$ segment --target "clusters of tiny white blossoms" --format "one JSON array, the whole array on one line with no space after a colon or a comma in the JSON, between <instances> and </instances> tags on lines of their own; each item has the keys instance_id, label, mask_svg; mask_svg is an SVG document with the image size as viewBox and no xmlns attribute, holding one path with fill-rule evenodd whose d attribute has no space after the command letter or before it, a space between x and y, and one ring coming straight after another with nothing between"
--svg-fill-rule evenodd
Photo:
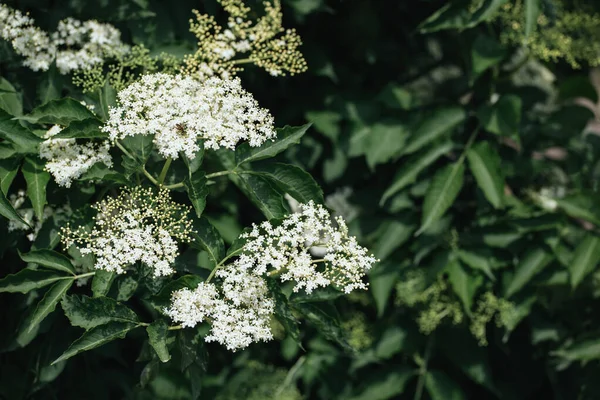
<instances>
[{"instance_id":1,"label":"clusters of tiny white blossoms","mask_svg":"<svg viewBox=\"0 0 600 400\"><path fill-rule=\"evenodd\" d=\"M24 57L23 65L35 71L48 70L54 60L61 74L66 74L75 70L82 70L103 62L106 58L121 55L128 51L129 47L121 42L119 31L111 25L92 20L83 22L70 18L60 21L56 32L49 34L35 26L35 21L29 16L9 7L4 4L0 4L0 37L5 40L10 41L16 53Z\"/></svg>"},{"instance_id":2,"label":"clusters of tiny white blossoms","mask_svg":"<svg viewBox=\"0 0 600 400\"><path fill-rule=\"evenodd\" d=\"M14 49L17 53L25 58L23 65L35 71L43 70L47 70L54 59L56 50L55 46L51 41L48 34L34 25L33 19L17 10L14 10L4 4L0 4L0 35L5 41L10 41Z\"/></svg>"},{"instance_id":3,"label":"clusters of tiny white blossoms","mask_svg":"<svg viewBox=\"0 0 600 400\"><path fill-rule=\"evenodd\" d=\"M87 69L93 65L102 63L105 59L113 57L121 56L129 51L130 47L121 42L120 33L114 26L93 20L83 22L72 18L68 18L59 22L57 29L51 36L53 42L57 48L56 63L58 70L63 74L67 74L72 71Z\"/></svg>"},{"instance_id":4,"label":"clusters of tiny white blossoms","mask_svg":"<svg viewBox=\"0 0 600 400\"><path fill-rule=\"evenodd\" d=\"M270 327L270 322L275 306L274 300L269 296L269 291L265 279L247 270L236 261L215 273L223 281L219 290L215 284L209 283L200 283L197 288L193 290L186 288L176 291L172 295L170 307L164 310L166 314L184 327L192 327L205 320L210 321L211 330L205 338L207 342L215 341L233 351L244 348L254 342L271 340L273 336Z\"/></svg>"},{"instance_id":5,"label":"clusters of tiny white blossoms","mask_svg":"<svg viewBox=\"0 0 600 400\"><path fill-rule=\"evenodd\" d=\"M363 247L358 244L355 237L348 235L348 229L342 217L336 217L333 223L329 213L324 207L311 201L306 204L299 205L299 212L289 215L277 227L267 221L253 227L251 231L240 235L247 240L244 246L245 253L237 260L258 275L263 275L271 268L270 274L279 274L281 281L295 281L294 292L303 289L308 293L319 287L333 285L348 293L356 289L366 289L367 285L362 279L366 273L377 260ZM312 260L310 249L317 246L324 248L323 258L319 260Z\"/></svg>"},{"instance_id":6,"label":"clusters of tiny white blossoms","mask_svg":"<svg viewBox=\"0 0 600 400\"><path fill-rule=\"evenodd\" d=\"M187 220L189 208L173 202L170 198L168 189L162 188L157 190L150 188L135 187L124 189L118 197L106 199L92 206L98 213L94 218L95 224L90 232L82 226L72 231L68 225L62 229L61 235L66 248L74 244L83 255L92 254L96 257L95 268L118 273L124 273L127 267L139 261L152 268L155 277L169 275L174 272L172 265L178 255L177 241L184 242L191 242L191 221Z\"/></svg>"},{"instance_id":7,"label":"clusters of tiny white blossoms","mask_svg":"<svg viewBox=\"0 0 600 400\"><path fill-rule=\"evenodd\" d=\"M221 147L233 149L240 140L247 140L251 146L259 146L267 140L276 137L273 118L267 110L260 107L254 98L242 88L239 79L225 80L214 77L202 82L188 76L174 76L162 73L148 74L118 93L118 106L110 109L110 118L102 130L108 133L111 140L116 140L135 135L154 135L154 143L159 153L166 157L177 158L179 152L184 152L191 159L199 149L198 140L204 138L204 146L215 150Z\"/></svg>"},{"instance_id":8,"label":"clusters of tiny white blossoms","mask_svg":"<svg viewBox=\"0 0 600 400\"><path fill-rule=\"evenodd\" d=\"M39 147L39 154L42 159L48 160L45 165L45 169L51 173L58 185L69 188L73 180L77 179L95 164L101 162L110 168L112 165L112 159L109 153L110 147L110 141L105 141L98 143L92 142L88 142L84 144L78 144L76 139L54 139L52 138L62 130L61 126L55 125L47 131L44 137L46 140L41 143Z\"/></svg>"}]
</instances>

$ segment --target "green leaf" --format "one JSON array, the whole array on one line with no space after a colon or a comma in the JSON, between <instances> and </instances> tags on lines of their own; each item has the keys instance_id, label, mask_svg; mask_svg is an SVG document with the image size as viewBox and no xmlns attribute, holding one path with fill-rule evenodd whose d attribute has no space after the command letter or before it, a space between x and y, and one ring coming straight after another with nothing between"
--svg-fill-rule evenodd
<instances>
[{"instance_id":1,"label":"green leaf","mask_svg":"<svg viewBox=\"0 0 600 400\"><path fill-rule=\"evenodd\" d=\"M210 269L214 268L225 256L225 245L223 240L216 229L206 218L202 217L202 218L194 220L193 228L194 232L192 236L194 240L190 245L195 248L206 251L212 264Z\"/></svg>"},{"instance_id":2,"label":"green leaf","mask_svg":"<svg viewBox=\"0 0 600 400\"><path fill-rule=\"evenodd\" d=\"M396 119L389 119L376 123L369 127L369 131L361 147L362 151L365 155L368 166L372 169L379 164L385 163L401 154L405 146L405 142L409 135L409 128L404 121Z\"/></svg>"},{"instance_id":3,"label":"green leaf","mask_svg":"<svg viewBox=\"0 0 600 400\"><path fill-rule=\"evenodd\" d=\"M385 201L408 185L415 182L418 174L440 157L450 151L453 147L451 142L445 141L428 149L421 153L412 156L402 163L401 167L396 174L392 184L383 194L380 201L380 205L384 205Z\"/></svg>"},{"instance_id":4,"label":"green leaf","mask_svg":"<svg viewBox=\"0 0 600 400\"><path fill-rule=\"evenodd\" d=\"M123 146L134 158L132 159L124 155L124 166L130 171L135 172L141 168L141 166L145 165L152 151L154 145L153 143L153 135L136 135L132 136L128 136L120 141Z\"/></svg>"},{"instance_id":5,"label":"green leaf","mask_svg":"<svg viewBox=\"0 0 600 400\"><path fill-rule=\"evenodd\" d=\"M332 312L336 311L334 307L330 306L331 310L328 312L312 303L294 303L293 308L302 314L307 320L311 322L324 337L337 343L343 348L349 351L353 351L352 347L347 342L344 336L344 332L340 325L337 315Z\"/></svg>"},{"instance_id":6,"label":"green leaf","mask_svg":"<svg viewBox=\"0 0 600 400\"><path fill-rule=\"evenodd\" d=\"M424 231L433 223L440 219L448 208L453 204L461 189L463 184L464 172L465 168L463 162L451 164L439 170L434 176L425 196L423 207L421 226L416 233L417 236Z\"/></svg>"},{"instance_id":7,"label":"green leaf","mask_svg":"<svg viewBox=\"0 0 600 400\"><path fill-rule=\"evenodd\" d=\"M495 277L492 271L492 267L488 258L475 252L466 251L461 249L457 251L457 255L461 261L470 267L474 269L482 271L485 275L493 281L495 281Z\"/></svg>"},{"instance_id":8,"label":"green leaf","mask_svg":"<svg viewBox=\"0 0 600 400\"><path fill-rule=\"evenodd\" d=\"M59 98L61 99L52 100L34 109L31 113L20 118L21 119L31 123L50 124L56 124L65 126L74 121L79 121L90 118L95 118L95 115L77 100L70 98Z\"/></svg>"},{"instance_id":9,"label":"green leaf","mask_svg":"<svg viewBox=\"0 0 600 400\"><path fill-rule=\"evenodd\" d=\"M38 154L38 146L42 139L35 135L28 129L24 127L16 120L11 119L11 116L3 111L0 111L0 138L6 140L14 145L14 149L19 153L25 153L23 154L33 153Z\"/></svg>"},{"instance_id":10,"label":"green leaf","mask_svg":"<svg viewBox=\"0 0 600 400\"><path fill-rule=\"evenodd\" d=\"M26 262L35 263L47 268L75 275L75 270L71 262L68 258L61 254L52 250L44 249L39 250L34 250L28 253L19 253L21 259Z\"/></svg>"},{"instance_id":11,"label":"green leaf","mask_svg":"<svg viewBox=\"0 0 600 400\"><path fill-rule=\"evenodd\" d=\"M414 153L435 140L445 133L449 132L465 120L467 115L465 110L461 107L453 106L448 107L441 107L425 115L422 122L411 135L408 139L406 146L403 151L403 154L409 154Z\"/></svg>"},{"instance_id":12,"label":"green leaf","mask_svg":"<svg viewBox=\"0 0 600 400\"><path fill-rule=\"evenodd\" d=\"M112 322L127 323L137 323L139 320L135 312L126 306L109 297L90 297L82 295L72 295L70 296L65 296L61 303L61 307L63 308L65 315L69 320L72 326L80 327L89 330L98 326L107 324Z\"/></svg>"},{"instance_id":13,"label":"green leaf","mask_svg":"<svg viewBox=\"0 0 600 400\"><path fill-rule=\"evenodd\" d=\"M206 205L206 198L209 192L207 185L206 186L207 181L204 170L199 169L193 170L195 165L199 166L197 163L191 164L191 162L184 154L183 159L188 169L188 173L183 181L190 200L194 208L197 217L201 217L202 214ZM197 154L195 158L203 156L201 154Z\"/></svg>"},{"instance_id":14,"label":"green leaf","mask_svg":"<svg viewBox=\"0 0 600 400\"><path fill-rule=\"evenodd\" d=\"M584 193L579 193L573 195L567 196L561 199L559 198L555 199L559 207L568 215L574 218L579 218L591 222L600 227L600 212L599 205L600 198L597 196Z\"/></svg>"},{"instance_id":15,"label":"green leaf","mask_svg":"<svg viewBox=\"0 0 600 400\"><path fill-rule=\"evenodd\" d=\"M163 363L168 362L171 358L167 347L167 343L168 325L164 320L160 319L155 321L149 325L146 329L149 339L149 343L154 349L159 358Z\"/></svg>"},{"instance_id":16,"label":"green leaf","mask_svg":"<svg viewBox=\"0 0 600 400\"><path fill-rule=\"evenodd\" d=\"M583 362L600 359L600 339L596 338L581 340L574 343L563 349L556 350L555 354L565 359L572 361L581 361Z\"/></svg>"},{"instance_id":17,"label":"green leaf","mask_svg":"<svg viewBox=\"0 0 600 400\"><path fill-rule=\"evenodd\" d=\"M8 81L0 76L0 108L13 116L18 116L22 115L23 106L22 105L22 97L21 93L17 92L13 85Z\"/></svg>"},{"instance_id":18,"label":"green leaf","mask_svg":"<svg viewBox=\"0 0 600 400\"><path fill-rule=\"evenodd\" d=\"M574 253L573 258L569 266L571 280L571 284L573 288L577 287L588 274L592 272L600 260L600 237L596 236L593 234L589 233L581 243L577 247Z\"/></svg>"},{"instance_id":19,"label":"green leaf","mask_svg":"<svg viewBox=\"0 0 600 400\"><path fill-rule=\"evenodd\" d=\"M481 279L469 275L467 272L457 260L453 260L445 267L448 274L448 280L455 293L462 303L467 314L471 314L471 310L473 305L473 299L478 288L482 283Z\"/></svg>"},{"instance_id":20,"label":"green leaf","mask_svg":"<svg viewBox=\"0 0 600 400\"><path fill-rule=\"evenodd\" d=\"M0 188L3 194L6 196L11 185L18 172L21 160L15 157L4 160L0 160Z\"/></svg>"},{"instance_id":21,"label":"green leaf","mask_svg":"<svg viewBox=\"0 0 600 400\"><path fill-rule=\"evenodd\" d=\"M537 24L537 20L540 14L541 10L541 0L525 0L525 39L529 38L536 28Z\"/></svg>"},{"instance_id":22,"label":"green leaf","mask_svg":"<svg viewBox=\"0 0 600 400\"><path fill-rule=\"evenodd\" d=\"M395 398L405 392L406 386L410 379L416 376L416 372L404 365L387 365L384 370L376 370L371 374L365 377L361 375L362 385L363 389L359 391L359 394L349 398L349 400L386 400Z\"/></svg>"},{"instance_id":23,"label":"green leaf","mask_svg":"<svg viewBox=\"0 0 600 400\"><path fill-rule=\"evenodd\" d=\"M273 157L294 144L298 144L303 136L311 125L310 123L299 127L294 127L286 126L277 130L277 138L273 141L268 141L259 147L251 147L246 141L238 146L235 151L235 162L237 166L245 163Z\"/></svg>"},{"instance_id":24,"label":"green leaf","mask_svg":"<svg viewBox=\"0 0 600 400\"><path fill-rule=\"evenodd\" d=\"M9 292L13 293L15 292L26 293L32 290L40 288L66 278L65 276L56 274L56 273L50 271L36 270L26 268L16 273L9 275L1 279L0 280L0 292Z\"/></svg>"},{"instance_id":25,"label":"green leaf","mask_svg":"<svg viewBox=\"0 0 600 400\"><path fill-rule=\"evenodd\" d=\"M468 27L470 20L470 14L464 5L451 3L447 3L431 15L417 27L417 28L420 33L430 33L442 30Z\"/></svg>"},{"instance_id":26,"label":"green leaf","mask_svg":"<svg viewBox=\"0 0 600 400\"><path fill-rule=\"evenodd\" d=\"M494 39L486 35L478 35L473 44L471 51L471 56L472 72L474 77L478 77L489 68L496 65L504 59L507 53L506 49Z\"/></svg>"},{"instance_id":27,"label":"green leaf","mask_svg":"<svg viewBox=\"0 0 600 400\"><path fill-rule=\"evenodd\" d=\"M374 254L379 260L384 260L391 255L394 251L408 240L416 229L416 221L413 215L407 215L400 218L390 218L385 221L383 226L380 230L377 241L373 249Z\"/></svg>"},{"instance_id":28,"label":"green leaf","mask_svg":"<svg viewBox=\"0 0 600 400\"><path fill-rule=\"evenodd\" d=\"M314 290L309 294L304 291L295 292L291 293L289 300L292 303L321 302L325 302L334 300L346 294L342 291L333 287L322 287Z\"/></svg>"},{"instance_id":29,"label":"green leaf","mask_svg":"<svg viewBox=\"0 0 600 400\"><path fill-rule=\"evenodd\" d=\"M92 291L94 297L102 297L107 295L114 280L116 276L115 272L98 269L96 270L92 280Z\"/></svg>"},{"instance_id":30,"label":"green leaf","mask_svg":"<svg viewBox=\"0 0 600 400\"><path fill-rule=\"evenodd\" d=\"M229 174L230 180L236 184L244 194L248 197L251 202L255 204L268 219L275 219L282 218L290 212L288 203L284 198L284 193L269 179L263 176L258 175L242 174L238 175L234 174Z\"/></svg>"},{"instance_id":31,"label":"green leaf","mask_svg":"<svg viewBox=\"0 0 600 400\"><path fill-rule=\"evenodd\" d=\"M100 109L99 112L101 118L105 121L109 119L109 108L116 106L116 96L117 94L115 90L110 84L107 78L102 89L100 89L99 98Z\"/></svg>"},{"instance_id":32,"label":"green leaf","mask_svg":"<svg viewBox=\"0 0 600 400\"><path fill-rule=\"evenodd\" d=\"M480 8L474 13L470 23L468 27L472 27L476 25L481 22L491 19L500 8L504 4L509 0L484 0L484 1Z\"/></svg>"},{"instance_id":33,"label":"green leaf","mask_svg":"<svg viewBox=\"0 0 600 400\"><path fill-rule=\"evenodd\" d=\"M516 268L515 273L505 292L505 297L510 297L516 293L521 289L536 275L540 272L554 259L554 255L547 250L541 247L537 247L527 252L522 258Z\"/></svg>"},{"instance_id":34,"label":"green leaf","mask_svg":"<svg viewBox=\"0 0 600 400\"><path fill-rule=\"evenodd\" d=\"M369 290L375 301L378 317L380 317L384 314L389 298L396 283L400 275L401 268L402 266L393 261L389 261L381 263L371 270L368 276L370 285L369 286Z\"/></svg>"},{"instance_id":35,"label":"green leaf","mask_svg":"<svg viewBox=\"0 0 600 400\"><path fill-rule=\"evenodd\" d=\"M1 215L10 220L19 222L27 226L30 226L17 212L12 205L7 199L4 193L0 193L0 215Z\"/></svg>"},{"instance_id":36,"label":"green leaf","mask_svg":"<svg viewBox=\"0 0 600 400\"><path fill-rule=\"evenodd\" d=\"M477 115L483 127L489 132L503 136L517 136L521 118L522 99L516 95L502 95L495 104L483 106L478 112Z\"/></svg>"},{"instance_id":37,"label":"green leaf","mask_svg":"<svg viewBox=\"0 0 600 400\"><path fill-rule=\"evenodd\" d=\"M42 161L37 158L26 157L23 164L22 171L27 184L27 194L32 204L33 208L38 220L42 221L44 216L44 208L47 203L46 194L46 188L50 178L50 174L44 170L44 165Z\"/></svg>"},{"instance_id":38,"label":"green leaf","mask_svg":"<svg viewBox=\"0 0 600 400\"><path fill-rule=\"evenodd\" d=\"M282 324L288 334L295 342L300 344L300 331L298 327L298 322L291 308L285 295L283 294L279 285L275 279L267 279L268 286L275 302L275 307L274 311L278 321Z\"/></svg>"},{"instance_id":39,"label":"green leaf","mask_svg":"<svg viewBox=\"0 0 600 400\"><path fill-rule=\"evenodd\" d=\"M324 203L322 190L311 175L302 169L294 165L279 163L262 163L252 167L253 171L241 171L238 173L253 174L259 171L259 174L269 179L284 192L289 194L301 203L307 203L312 200L316 203L320 204Z\"/></svg>"},{"instance_id":40,"label":"green leaf","mask_svg":"<svg viewBox=\"0 0 600 400\"><path fill-rule=\"evenodd\" d=\"M68 126L51 138L56 139L69 139L73 138L82 139L108 139L108 134L100 130L102 123L96 118L89 118L87 119L73 122Z\"/></svg>"},{"instance_id":41,"label":"green leaf","mask_svg":"<svg viewBox=\"0 0 600 400\"><path fill-rule=\"evenodd\" d=\"M30 332L46 318L46 316L55 310L56 306L66 293L73 283L75 279L65 279L54 284L46 293L41 301L40 301L31 317L28 321L28 325L27 332Z\"/></svg>"},{"instance_id":42,"label":"green leaf","mask_svg":"<svg viewBox=\"0 0 600 400\"><path fill-rule=\"evenodd\" d=\"M432 400L464 400L467 398L465 394L458 383L451 379L443 372L436 370L431 370L426 373L425 382L425 386Z\"/></svg>"},{"instance_id":43,"label":"green leaf","mask_svg":"<svg viewBox=\"0 0 600 400\"><path fill-rule=\"evenodd\" d=\"M491 147L487 141L483 141L469 148L467 152L467 157L470 169L474 176L478 185L490 203L497 209L503 207L504 199L504 180L501 170L501 161L499 156L495 149Z\"/></svg>"},{"instance_id":44,"label":"green leaf","mask_svg":"<svg viewBox=\"0 0 600 400\"><path fill-rule=\"evenodd\" d=\"M51 363L53 365L57 363L68 359L80 353L91 350L102 345L117 339L124 338L127 333L138 326L137 324L113 322L106 325L98 326L84 333L80 338L73 342L69 348L58 358Z\"/></svg>"}]
</instances>

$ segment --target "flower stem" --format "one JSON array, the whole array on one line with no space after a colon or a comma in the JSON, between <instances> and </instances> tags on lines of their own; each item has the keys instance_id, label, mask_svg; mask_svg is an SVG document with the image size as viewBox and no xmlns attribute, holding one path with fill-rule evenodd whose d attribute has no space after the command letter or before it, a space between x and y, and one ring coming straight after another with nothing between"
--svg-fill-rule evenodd
<instances>
[{"instance_id":1,"label":"flower stem","mask_svg":"<svg viewBox=\"0 0 600 400\"><path fill-rule=\"evenodd\" d=\"M162 169L158 179L158 184L162 186L162 184L163 184L170 166L172 162L172 158L170 156L165 162Z\"/></svg>"},{"instance_id":2,"label":"flower stem","mask_svg":"<svg viewBox=\"0 0 600 400\"><path fill-rule=\"evenodd\" d=\"M74 276L73 279L78 279L86 277L95 275L96 274L95 270L94 272L90 272Z\"/></svg>"},{"instance_id":3,"label":"flower stem","mask_svg":"<svg viewBox=\"0 0 600 400\"><path fill-rule=\"evenodd\" d=\"M147 178L156 186L160 186L159 182L145 169L145 166L142 166L142 171ZM119 142L115 140L115 143L120 150L127 156L135 160L135 157Z\"/></svg>"},{"instance_id":4,"label":"flower stem","mask_svg":"<svg viewBox=\"0 0 600 400\"><path fill-rule=\"evenodd\" d=\"M184 182L180 182L170 185L164 185L164 187L170 190L180 188L185 186Z\"/></svg>"},{"instance_id":5,"label":"flower stem","mask_svg":"<svg viewBox=\"0 0 600 400\"><path fill-rule=\"evenodd\" d=\"M177 326L170 326L166 329L171 330L178 330L183 329L183 326L179 325L175 325Z\"/></svg>"},{"instance_id":6,"label":"flower stem","mask_svg":"<svg viewBox=\"0 0 600 400\"><path fill-rule=\"evenodd\" d=\"M209 174L206 175L207 180L208 179L221 176L227 175L235 172L227 170L225 171L221 171Z\"/></svg>"}]
</instances>

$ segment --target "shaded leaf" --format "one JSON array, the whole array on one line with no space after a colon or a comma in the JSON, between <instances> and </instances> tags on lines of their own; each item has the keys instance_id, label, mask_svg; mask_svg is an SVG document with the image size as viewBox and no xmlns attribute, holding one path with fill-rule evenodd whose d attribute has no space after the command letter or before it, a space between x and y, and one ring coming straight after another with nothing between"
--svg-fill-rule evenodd
<instances>
[{"instance_id":1,"label":"shaded leaf","mask_svg":"<svg viewBox=\"0 0 600 400\"><path fill-rule=\"evenodd\" d=\"M62 275L58 275L54 272L41 270L35 270L26 268L16 273L9 275L1 279L0 280L0 292L17 292L26 293L32 290L40 288L60 280L69 278Z\"/></svg>"},{"instance_id":2,"label":"shaded leaf","mask_svg":"<svg viewBox=\"0 0 600 400\"><path fill-rule=\"evenodd\" d=\"M94 297L102 297L107 295L114 280L116 276L115 272L98 269L96 270L92 280L92 291Z\"/></svg>"},{"instance_id":3,"label":"shaded leaf","mask_svg":"<svg viewBox=\"0 0 600 400\"><path fill-rule=\"evenodd\" d=\"M413 155L405 161L403 162L401 167L395 175L392 185L387 188L380 201L380 205L384 204L385 201L408 185L415 182L417 177L424 169L430 165L441 156L449 152L452 148L452 142L445 142L432 147L422 153Z\"/></svg>"},{"instance_id":4,"label":"shaded leaf","mask_svg":"<svg viewBox=\"0 0 600 400\"><path fill-rule=\"evenodd\" d=\"M34 312L28 322L28 326L27 331L30 332L52 312L55 310L57 304L64 296L73 283L75 279L65 279L54 284L46 293L42 299L38 304Z\"/></svg>"},{"instance_id":5,"label":"shaded leaf","mask_svg":"<svg viewBox=\"0 0 600 400\"><path fill-rule=\"evenodd\" d=\"M573 288L577 287L585 277L587 275L592 272L600 260L600 237L596 236L593 234L589 233L577 247L574 253L573 258L569 266L571 280L571 284Z\"/></svg>"},{"instance_id":6,"label":"shaded leaf","mask_svg":"<svg viewBox=\"0 0 600 400\"><path fill-rule=\"evenodd\" d=\"M431 370L426 373L425 380L425 386L432 400L463 400L467 398L465 394L458 383L451 379L443 372L436 370Z\"/></svg>"},{"instance_id":7,"label":"shaded leaf","mask_svg":"<svg viewBox=\"0 0 600 400\"><path fill-rule=\"evenodd\" d=\"M505 296L508 297L512 296L525 286L531 279L541 271L554 259L554 255L550 252L542 247L538 247L527 252L522 258L517 266L516 265L515 273L505 292Z\"/></svg>"},{"instance_id":8,"label":"shaded leaf","mask_svg":"<svg viewBox=\"0 0 600 400\"><path fill-rule=\"evenodd\" d=\"M324 203L323 196L323 192L312 176L301 168L293 165L280 163L261 163L252 167L253 171L240 171L240 173L249 174L254 174L258 172L261 176L268 178L284 192L289 194L301 203L307 203L312 200L316 203L320 204Z\"/></svg>"},{"instance_id":9,"label":"shaded leaf","mask_svg":"<svg viewBox=\"0 0 600 400\"><path fill-rule=\"evenodd\" d=\"M13 144L14 149L19 153L38 153L38 146L42 139L35 135L28 129L19 124L19 120L12 120L10 115L0 110L0 138L4 139Z\"/></svg>"},{"instance_id":10,"label":"shaded leaf","mask_svg":"<svg viewBox=\"0 0 600 400\"><path fill-rule=\"evenodd\" d=\"M522 102L521 98L515 95L503 95L495 104L483 106L478 112L477 115L484 128L489 132L504 136L513 136L517 135L521 119L521 114Z\"/></svg>"},{"instance_id":11,"label":"shaded leaf","mask_svg":"<svg viewBox=\"0 0 600 400\"><path fill-rule=\"evenodd\" d=\"M106 325L97 326L90 330L85 332L79 339L75 340L65 352L58 358L51 363L53 365L64 360L66 360L80 353L91 350L102 345L117 339L124 338L127 333L138 325L127 323L112 322Z\"/></svg>"},{"instance_id":12,"label":"shaded leaf","mask_svg":"<svg viewBox=\"0 0 600 400\"><path fill-rule=\"evenodd\" d=\"M75 270L71 262L68 258L61 254L52 250L44 249L34 250L28 253L19 253L21 259L26 262L35 263L47 268L53 269L58 271L65 272L72 274L75 274Z\"/></svg>"},{"instance_id":13,"label":"shaded leaf","mask_svg":"<svg viewBox=\"0 0 600 400\"><path fill-rule=\"evenodd\" d=\"M502 208L504 200L504 180L501 170L501 160L496 150L491 147L487 141L484 141L476 144L467 150L467 157L470 169L474 176L478 185L490 203L496 208Z\"/></svg>"},{"instance_id":14,"label":"shaded leaf","mask_svg":"<svg viewBox=\"0 0 600 400\"><path fill-rule=\"evenodd\" d=\"M535 30L537 25L537 21L541 11L541 0L525 0L525 38L529 38Z\"/></svg>"},{"instance_id":15,"label":"shaded leaf","mask_svg":"<svg viewBox=\"0 0 600 400\"><path fill-rule=\"evenodd\" d=\"M17 212L12 205L7 199L4 193L0 193L0 215L12 221L16 221L21 223L27 226L30 226Z\"/></svg>"},{"instance_id":16,"label":"shaded leaf","mask_svg":"<svg viewBox=\"0 0 600 400\"><path fill-rule=\"evenodd\" d=\"M402 154L409 154L414 153L438 138L442 135L450 131L466 119L467 113L462 107L452 106L450 107L441 107L425 115L421 123L411 135L408 139Z\"/></svg>"},{"instance_id":17,"label":"shaded leaf","mask_svg":"<svg viewBox=\"0 0 600 400\"><path fill-rule=\"evenodd\" d=\"M149 325L146 329L148 336L150 345L153 347L160 360L164 363L169 361L171 358L167 347L167 343L168 325L164 320L160 319L155 321Z\"/></svg>"},{"instance_id":18,"label":"shaded leaf","mask_svg":"<svg viewBox=\"0 0 600 400\"><path fill-rule=\"evenodd\" d=\"M451 164L439 170L435 175L426 193L423 206L423 210L421 226L415 235L418 235L427 229L433 223L440 219L447 209L453 204L461 189L463 184L465 165L461 162Z\"/></svg>"},{"instance_id":19,"label":"shaded leaf","mask_svg":"<svg viewBox=\"0 0 600 400\"><path fill-rule=\"evenodd\" d=\"M95 118L89 118L79 121L75 121L52 137L54 139L70 139L74 138L81 139L108 139L108 134L100 130L102 122Z\"/></svg>"},{"instance_id":20,"label":"shaded leaf","mask_svg":"<svg viewBox=\"0 0 600 400\"><path fill-rule=\"evenodd\" d=\"M348 351L354 351L345 338L337 316L331 312L336 310L331 306L330 312L326 312L323 308L317 306L312 303L294 303L293 308L299 312L324 336L328 339L338 343L340 346Z\"/></svg>"},{"instance_id":21,"label":"shaded leaf","mask_svg":"<svg viewBox=\"0 0 600 400\"><path fill-rule=\"evenodd\" d=\"M472 309L474 296L478 288L482 283L481 279L477 279L476 277L470 276L467 272L457 260L453 260L445 267L448 274L448 280L454 292L461 301L467 314L470 314Z\"/></svg>"},{"instance_id":22,"label":"shaded leaf","mask_svg":"<svg viewBox=\"0 0 600 400\"><path fill-rule=\"evenodd\" d=\"M291 308L285 295L282 293L279 285L275 279L267 279L268 286L275 302L275 315L285 329L287 333L295 342L300 344L300 332L298 326L298 322Z\"/></svg>"},{"instance_id":23,"label":"shaded leaf","mask_svg":"<svg viewBox=\"0 0 600 400\"><path fill-rule=\"evenodd\" d=\"M211 263L210 269L214 268L225 256L225 245L223 240L214 226L205 218L201 217L200 219L195 219L193 226L194 232L192 236L194 240L189 244L193 247L207 252Z\"/></svg>"},{"instance_id":24,"label":"shaded leaf","mask_svg":"<svg viewBox=\"0 0 600 400\"><path fill-rule=\"evenodd\" d=\"M31 123L50 124L56 124L66 126L73 121L79 121L91 118L95 118L94 114L78 101L72 98L65 97L60 99L52 100L36 108L30 113L20 118L21 119Z\"/></svg>"},{"instance_id":25,"label":"shaded leaf","mask_svg":"<svg viewBox=\"0 0 600 400\"><path fill-rule=\"evenodd\" d=\"M76 326L89 330L98 326L107 324L112 322L127 323L138 323L138 318L133 310L111 298L107 297L90 297L82 295L71 295L64 298L61 303L61 307L63 308L65 315L69 320L72 326Z\"/></svg>"},{"instance_id":26,"label":"shaded leaf","mask_svg":"<svg viewBox=\"0 0 600 400\"><path fill-rule=\"evenodd\" d=\"M17 158L11 158L4 160L0 160L0 188L3 194L6 196L11 185L14 179L18 172L21 161Z\"/></svg>"},{"instance_id":27,"label":"shaded leaf","mask_svg":"<svg viewBox=\"0 0 600 400\"><path fill-rule=\"evenodd\" d=\"M44 208L47 203L46 194L46 188L50 178L50 174L44 170L44 163L40 160L35 158L26 157L23 164L22 171L27 184L27 194L32 204L35 213L38 220L42 221L44 216Z\"/></svg>"},{"instance_id":28,"label":"shaded leaf","mask_svg":"<svg viewBox=\"0 0 600 400\"><path fill-rule=\"evenodd\" d=\"M473 44L471 51L471 57L472 71L474 76L477 77L491 67L497 64L503 60L507 53L506 49L494 39L485 35L478 35Z\"/></svg>"},{"instance_id":29,"label":"shaded leaf","mask_svg":"<svg viewBox=\"0 0 600 400\"><path fill-rule=\"evenodd\" d=\"M268 141L259 147L251 147L246 141L235 148L235 164L238 166L244 163L251 162L273 157L294 144L298 144L303 136L311 125L310 123L299 127L294 127L286 126L277 130L277 138L273 141Z\"/></svg>"}]
</instances>

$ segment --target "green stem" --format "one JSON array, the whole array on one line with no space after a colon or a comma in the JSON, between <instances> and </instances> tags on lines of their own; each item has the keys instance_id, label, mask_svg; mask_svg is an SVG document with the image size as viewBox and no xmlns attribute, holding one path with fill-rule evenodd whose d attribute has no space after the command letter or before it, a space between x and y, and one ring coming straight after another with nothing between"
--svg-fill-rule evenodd
<instances>
[{"instance_id":1,"label":"green stem","mask_svg":"<svg viewBox=\"0 0 600 400\"><path fill-rule=\"evenodd\" d=\"M170 326L169 325L168 330L179 330L184 328L180 325L175 325L177 326Z\"/></svg>"},{"instance_id":2,"label":"green stem","mask_svg":"<svg viewBox=\"0 0 600 400\"><path fill-rule=\"evenodd\" d=\"M145 169L145 166L142 166L142 171L147 178L155 185L160 187L160 185L156 179ZM115 143L120 150L127 156L135 160L135 157L119 142L115 140Z\"/></svg>"},{"instance_id":3,"label":"green stem","mask_svg":"<svg viewBox=\"0 0 600 400\"><path fill-rule=\"evenodd\" d=\"M79 274L81 275L76 275L73 277L67 277L69 278L78 279L86 277L95 275L97 273L95 272L87 272L89 273Z\"/></svg>"},{"instance_id":4,"label":"green stem","mask_svg":"<svg viewBox=\"0 0 600 400\"><path fill-rule=\"evenodd\" d=\"M161 185L163 184L166 177L166 175L172 162L172 158L169 157L165 162L159 176L158 180L158 184Z\"/></svg>"},{"instance_id":5,"label":"green stem","mask_svg":"<svg viewBox=\"0 0 600 400\"><path fill-rule=\"evenodd\" d=\"M225 262L233 257L237 256L239 254L243 251L244 247L240 248L228 255L219 262L211 272L205 281L206 283L210 282L216 273L219 268L223 266Z\"/></svg>"},{"instance_id":6,"label":"green stem","mask_svg":"<svg viewBox=\"0 0 600 400\"><path fill-rule=\"evenodd\" d=\"M164 187L170 190L180 188L185 186L186 185L182 182L180 182L175 184L169 185L164 185Z\"/></svg>"},{"instance_id":7,"label":"green stem","mask_svg":"<svg viewBox=\"0 0 600 400\"><path fill-rule=\"evenodd\" d=\"M221 176L227 175L235 172L227 170L225 171L221 171L209 174L208 173L205 177L208 179Z\"/></svg>"},{"instance_id":8,"label":"green stem","mask_svg":"<svg viewBox=\"0 0 600 400\"><path fill-rule=\"evenodd\" d=\"M425 381L428 370L428 363L430 358L433 347L434 341L434 335L432 334L428 339L425 351L423 363L419 370L419 378L417 383L417 387L415 393L414 400L419 400L421 399Z\"/></svg>"}]
</instances>

